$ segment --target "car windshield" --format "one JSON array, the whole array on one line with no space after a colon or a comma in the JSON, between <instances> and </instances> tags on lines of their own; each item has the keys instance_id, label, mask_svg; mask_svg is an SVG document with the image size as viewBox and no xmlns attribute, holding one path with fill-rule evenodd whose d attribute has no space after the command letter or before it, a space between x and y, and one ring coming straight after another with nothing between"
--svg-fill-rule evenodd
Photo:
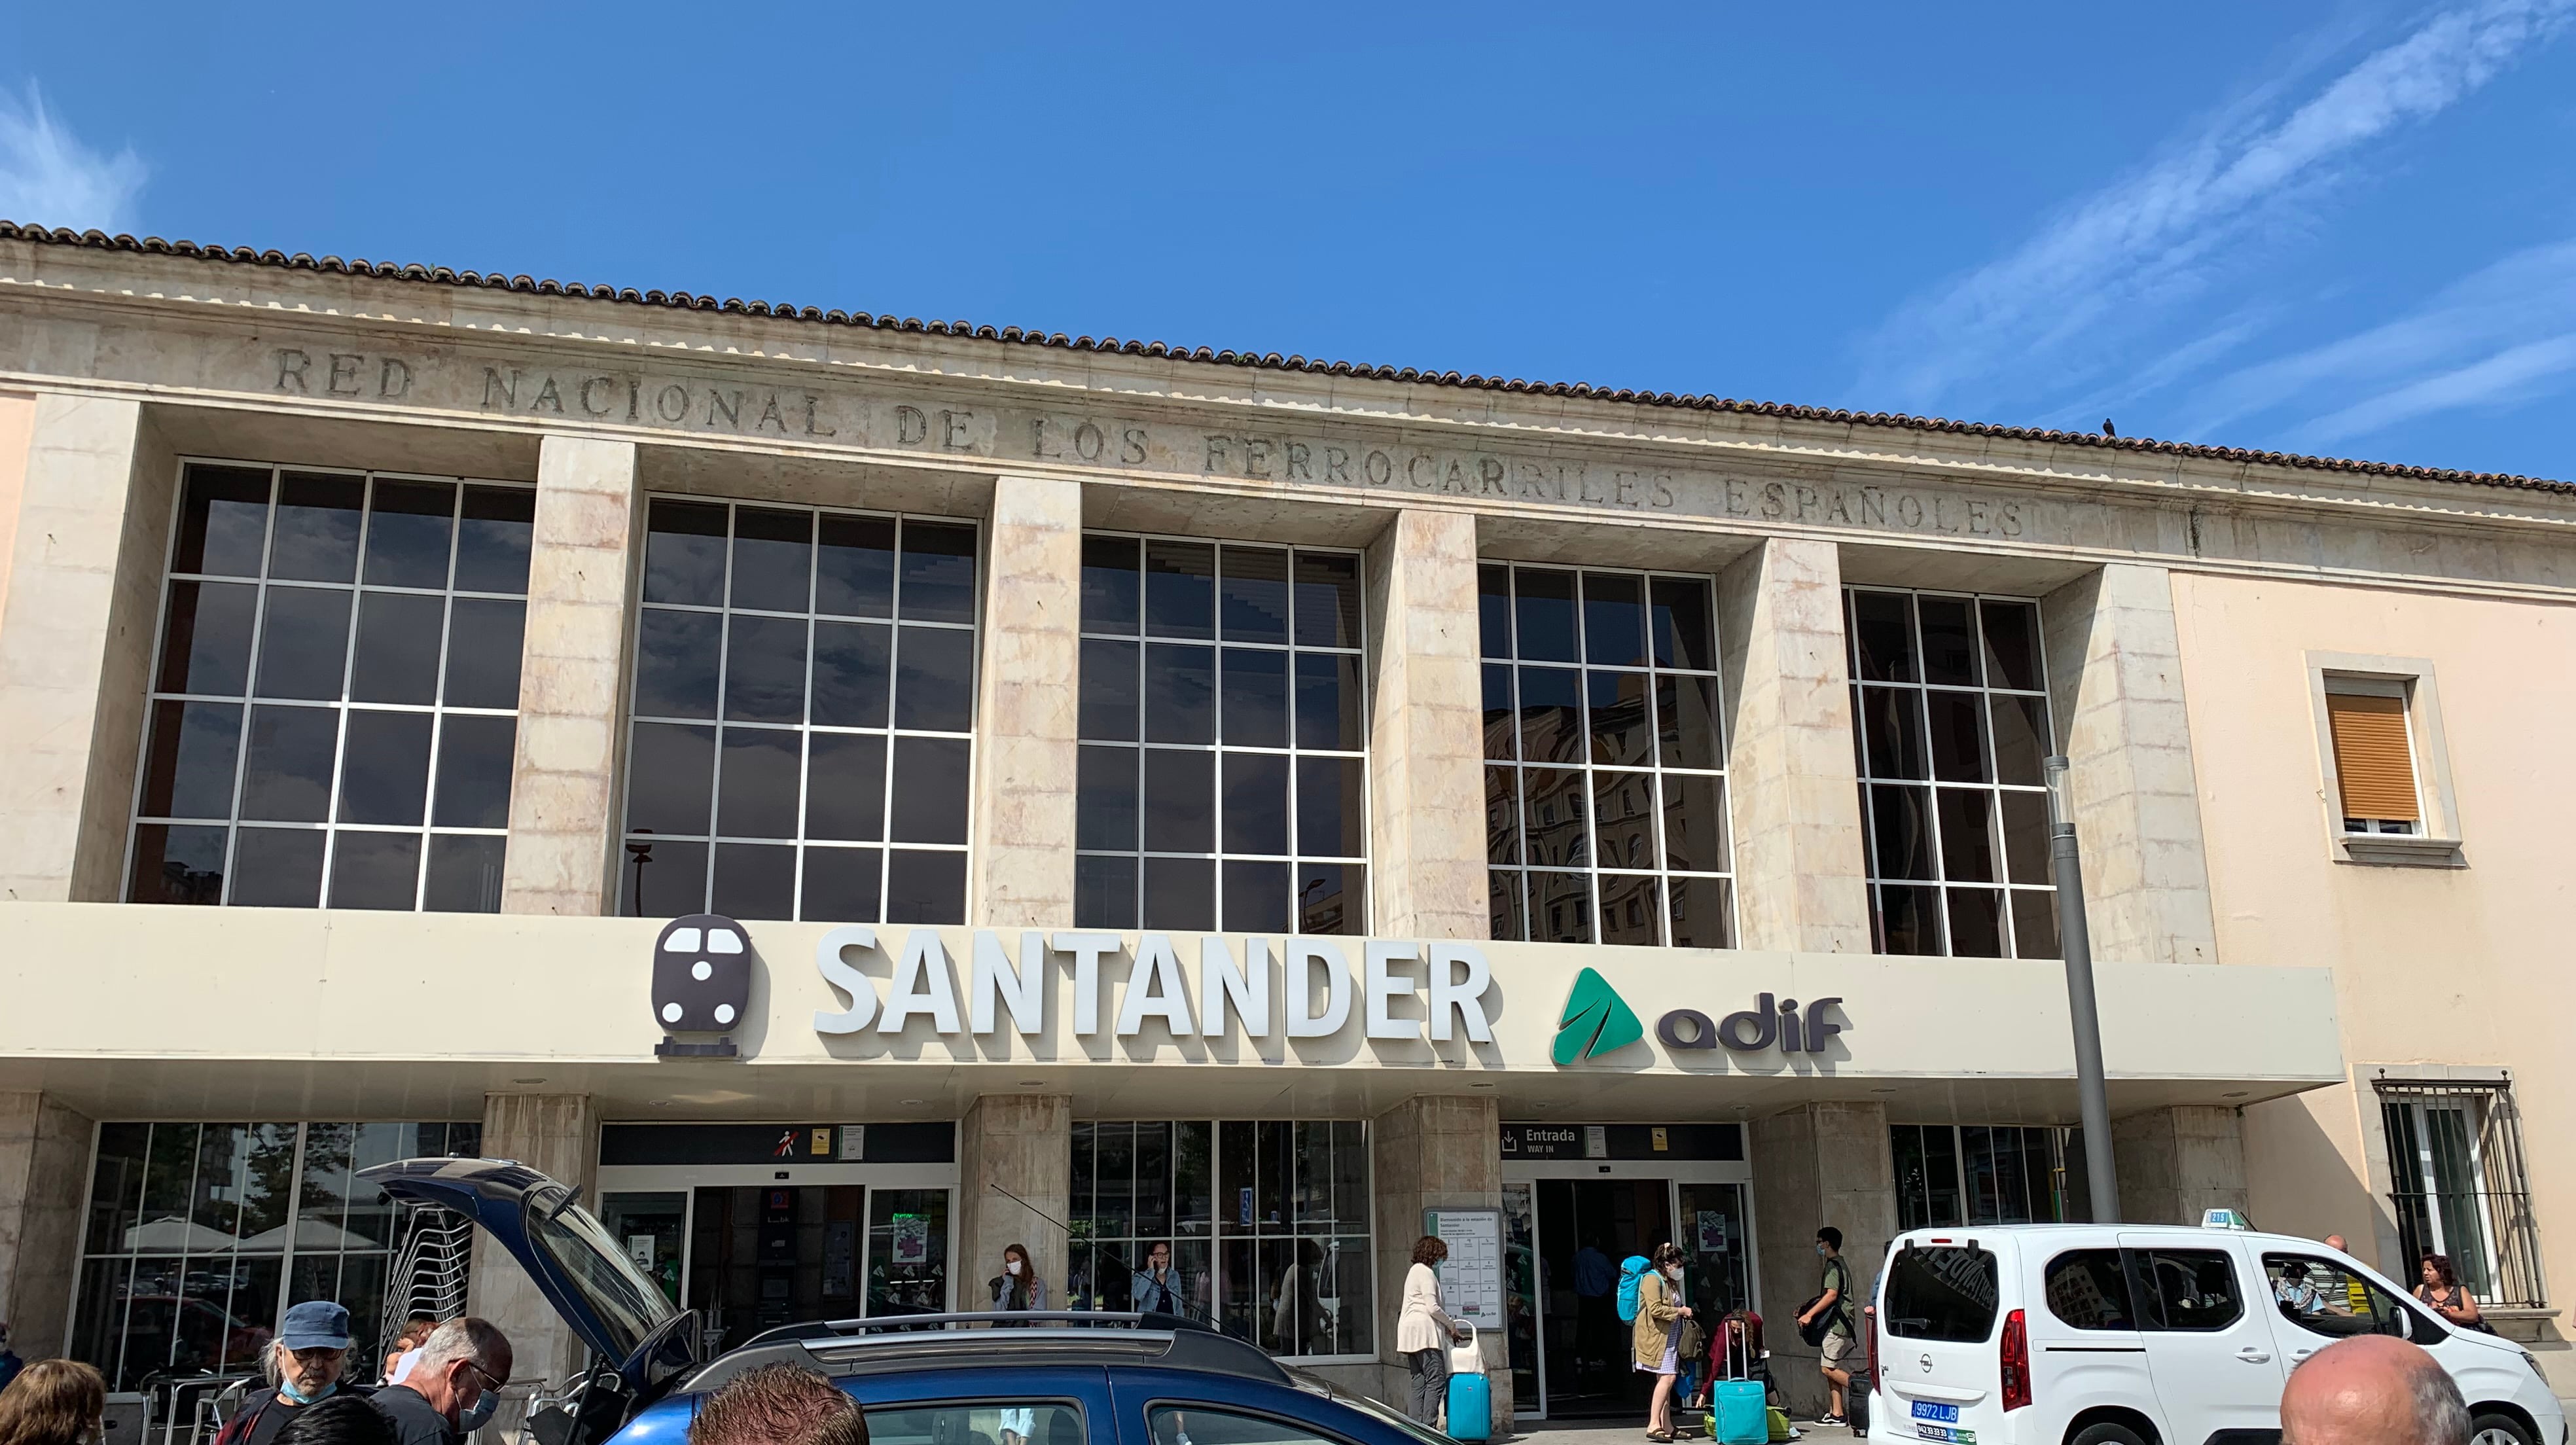
<instances>
[{"instance_id":1,"label":"car windshield","mask_svg":"<svg viewBox=\"0 0 2576 1445\"><path fill-rule=\"evenodd\" d=\"M558 1185L535 1190L527 1197L524 1220L528 1240L568 1279L600 1321L617 1362L624 1363L654 1330L677 1312L656 1284L640 1273L595 1216L570 1201L569 1192Z\"/></svg>"}]
</instances>

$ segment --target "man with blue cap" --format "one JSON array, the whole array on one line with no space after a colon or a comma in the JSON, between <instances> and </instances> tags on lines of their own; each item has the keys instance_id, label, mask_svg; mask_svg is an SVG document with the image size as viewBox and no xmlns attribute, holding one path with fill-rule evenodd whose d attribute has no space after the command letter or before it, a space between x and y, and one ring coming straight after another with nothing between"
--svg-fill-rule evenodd
<instances>
[{"instance_id":1,"label":"man with blue cap","mask_svg":"<svg viewBox=\"0 0 2576 1445\"><path fill-rule=\"evenodd\" d=\"M249 1393L218 1435L217 1445L268 1445L300 1409L340 1392L365 1393L357 1387L340 1384L352 1343L349 1310L333 1301L299 1302L288 1309L264 1363L273 1387Z\"/></svg>"}]
</instances>

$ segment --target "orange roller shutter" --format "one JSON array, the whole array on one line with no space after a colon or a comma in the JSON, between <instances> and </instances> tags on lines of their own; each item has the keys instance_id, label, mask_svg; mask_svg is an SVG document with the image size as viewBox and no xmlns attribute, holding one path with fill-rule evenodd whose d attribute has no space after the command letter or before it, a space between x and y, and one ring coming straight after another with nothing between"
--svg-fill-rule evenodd
<instances>
[{"instance_id":1,"label":"orange roller shutter","mask_svg":"<svg viewBox=\"0 0 2576 1445\"><path fill-rule=\"evenodd\" d=\"M2409 742L2405 702L2402 698L2328 693L2327 701L2344 817L2417 822L2421 816Z\"/></svg>"}]
</instances>

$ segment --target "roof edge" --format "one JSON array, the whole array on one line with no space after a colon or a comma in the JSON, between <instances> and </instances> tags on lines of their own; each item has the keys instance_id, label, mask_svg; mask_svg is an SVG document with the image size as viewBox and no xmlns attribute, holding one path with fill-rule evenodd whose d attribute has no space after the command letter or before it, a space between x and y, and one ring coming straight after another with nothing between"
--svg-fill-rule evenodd
<instances>
[{"instance_id":1,"label":"roof edge","mask_svg":"<svg viewBox=\"0 0 2576 1445\"><path fill-rule=\"evenodd\" d=\"M758 317L1045 348L1507 393L1568 398L1819 423L1993 438L2241 464L2574 494L2576 483L2515 473L2483 472L1929 417L1602 386L1581 382L1549 382L1187 345L908 317L674 291L646 290L389 262L264 250L0 221L0 240L472 288Z\"/></svg>"}]
</instances>

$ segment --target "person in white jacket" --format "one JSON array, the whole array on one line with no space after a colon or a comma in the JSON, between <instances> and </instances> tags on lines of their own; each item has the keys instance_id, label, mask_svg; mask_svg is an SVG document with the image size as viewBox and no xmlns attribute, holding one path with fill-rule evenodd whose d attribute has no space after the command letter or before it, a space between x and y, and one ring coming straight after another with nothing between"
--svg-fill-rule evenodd
<instances>
[{"instance_id":1,"label":"person in white jacket","mask_svg":"<svg viewBox=\"0 0 2576 1445\"><path fill-rule=\"evenodd\" d=\"M1414 1246L1404 1288L1398 1326L1397 1350L1408 1362L1411 1386L1409 1412L1416 1423L1437 1430L1449 1376L1447 1346L1466 1337L1467 1329L1445 1312L1436 1267L1450 1252L1441 1238L1425 1235Z\"/></svg>"}]
</instances>

